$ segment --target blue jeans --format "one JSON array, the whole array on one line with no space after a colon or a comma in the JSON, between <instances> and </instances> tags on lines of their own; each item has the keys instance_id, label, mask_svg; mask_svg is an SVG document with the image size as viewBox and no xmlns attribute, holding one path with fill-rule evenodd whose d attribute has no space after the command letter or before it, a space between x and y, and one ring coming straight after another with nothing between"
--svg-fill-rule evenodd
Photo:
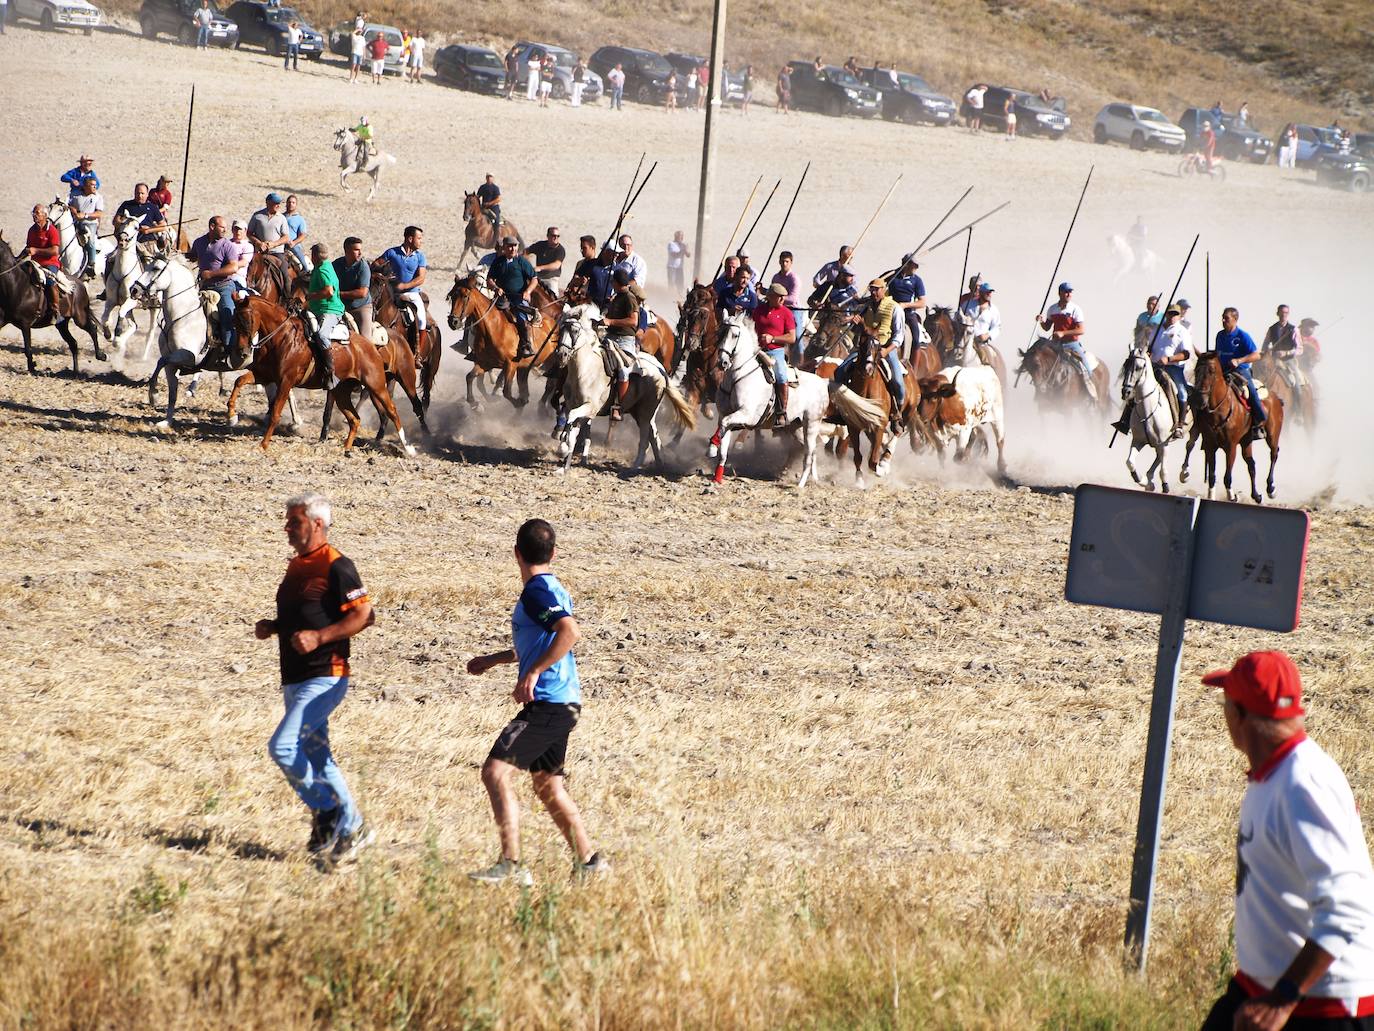
<instances>
[{"instance_id":1,"label":"blue jeans","mask_svg":"<svg viewBox=\"0 0 1374 1031\"><path fill-rule=\"evenodd\" d=\"M612 87L611 107L614 111L622 109L623 87Z\"/></svg>"},{"instance_id":2,"label":"blue jeans","mask_svg":"<svg viewBox=\"0 0 1374 1031\"><path fill-rule=\"evenodd\" d=\"M1256 424L1264 423L1267 419L1257 388L1252 377L1252 371L1248 362L1234 365L1227 371L1234 371L1244 379L1247 385L1252 417L1252 421Z\"/></svg>"},{"instance_id":3,"label":"blue jeans","mask_svg":"<svg viewBox=\"0 0 1374 1031\"><path fill-rule=\"evenodd\" d=\"M347 784L330 751L328 735L328 718L342 701L348 689L348 676L330 676L281 685L286 712L269 742L268 751L303 802L313 811L340 809L338 826L345 834L356 830L362 819L349 791Z\"/></svg>"},{"instance_id":4,"label":"blue jeans","mask_svg":"<svg viewBox=\"0 0 1374 1031\"><path fill-rule=\"evenodd\" d=\"M1187 385L1185 373L1181 365L1177 364L1157 364L1156 368L1160 369L1167 378L1172 381L1182 410L1187 408Z\"/></svg>"},{"instance_id":5,"label":"blue jeans","mask_svg":"<svg viewBox=\"0 0 1374 1031\"><path fill-rule=\"evenodd\" d=\"M622 336L608 335L607 342L628 356L632 365L638 352L638 344L635 336L630 335ZM629 374L629 369L623 367L618 369L617 376L618 382L628 382Z\"/></svg>"},{"instance_id":6,"label":"blue jeans","mask_svg":"<svg viewBox=\"0 0 1374 1031\"><path fill-rule=\"evenodd\" d=\"M89 223L89 228L78 230L78 237L85 251L87 267L94 272L96 268L98 259L97 239L98 235L95 223Z\"/></svg>"},{"instance_id":7,"label":"blue jeans","mask_svg":"<svg viewBox=\"0 0 1374 1031\"><path fill-rule=\"evenodd\" d=\"M227 349L233 345L235 335L234 318L236 307L233 294L239 285L231 280L220 280L212 283L209 287L218 293L220 298L217 310L219 327L222 340Z\"/></svg>"},{"instance_id":8,"label":"blue jeans","mask_svg":"<svg viewBox=\"0 0 1374 1031\"><path fill-rule=\"evenodd\" d=\"M788 381L788 371L787 350L786 346L779 346L775 348L766 350L765 354L773 363L776 385L785 385Z\"/></svg>"},{"instance_id":9,"label":"blue jeans","mask_svg":"<svg viewBox=\"0 0 1374 1031\"><path fill-rule=\"evenodd\" d=\"M207 26L199 26L197 30L197 48L207 48L210 37L210 28Z\"/></svg>"},{"instance_id":10,"label":"blue jeans","mask_svg":"<svg viewBox=\"0 0 1374 1031\"><path fill-rule=\"evenodd\" d=\"M800 366L804 350L804 324L808 313L805 307L790 307L795 321L795 342L792 346L794 357L794 364Z\"/></svg>"},{"instance_id":11,"label":"blue jeans","mask_svg":"<svg viewBox=\"0 0 1374 1031\"><path fill-rule=\"evenodd\" d=\"M294 65L298 70L299 44L288 44L284 56L284 69L289 69Z\"/></svg>"},{"instance_id":12,"label":"blue jeans","mask_svg":"<svg viewBox=\"0 0 1374 1031\"><path fill-rule=\"evenodd\" d=\"M900 407L903 403L905 394L903 381L904 373L896 348L887 355L887 360L892 376L888 383L895 403Z\"/></svg>"},{"instance_id":13,"label":"blue jeans","mask_svg":"<svg viewBox=\"0 0 1374 1031\"><path fill-rule=\"evenodd\" d=\"M1076 339L1062 339L1060 343L1063 350L1070 352L1076 356L1085 369L1087 365L1087 355L1085 350L1080 341Z\"/></svg>"},{"instance_id":14,"label":"blue jeans","mask_svg":"<svg viewBox=\"0 0 1374 1031\"><path fill-rule=\"evenodd\" d=\"M305 255L302 245L298 244L291 244L288 248L300 264L300 267L308 273L314 271Z\"/></svg>"}]
</instances>

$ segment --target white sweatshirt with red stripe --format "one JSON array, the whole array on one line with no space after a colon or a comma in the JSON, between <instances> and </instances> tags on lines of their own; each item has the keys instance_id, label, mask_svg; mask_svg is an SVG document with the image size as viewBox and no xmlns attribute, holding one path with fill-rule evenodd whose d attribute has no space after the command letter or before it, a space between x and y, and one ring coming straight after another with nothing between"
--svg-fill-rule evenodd
<instances>
[{"instance_id":1,"label":"white sweatshirt with red stripe","mask_svg":"<svg viewBox=\"0 0 1374 1031\"><path fill-rule=\"evenodd\" d=\"M1359 999L1374 996L1374 873L1354 797L1343 771L1315 742L1300 734L1286 742L1264 766L1252 772L1241 807L1237 851L1235 940L1238 966L1242 973L1270 988L1280 978L1309 938L1336 959L1327 973L1307 991L1307 996L1340 999L1352 1015Z\"/></svg>"}]
</instances>

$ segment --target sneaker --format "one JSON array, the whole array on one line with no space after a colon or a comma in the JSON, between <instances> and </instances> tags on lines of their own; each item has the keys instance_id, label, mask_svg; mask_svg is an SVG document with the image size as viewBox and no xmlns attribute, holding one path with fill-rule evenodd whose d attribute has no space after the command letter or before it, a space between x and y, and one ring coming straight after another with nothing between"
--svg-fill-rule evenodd
<instances>
[{"instance_id":1,"label":"sneaker","mask_svg":"<svg viewBox=\"0 0 1374 1031\"><path fill-rule=\"evenodd\" d=\"M518 861L503 858L491 867L471 872L466 876L475 881L491 884L497 884L510 880L522 887L530 887L533 883L532 875L528 868Z\"/></svg>"},{"instance_id":2,"label":"sneaker","mask_svg":"<svg viewBox=\"0 0 1374 1031\"><path fill-rule=\"evenodd\" d=\"M336 833L329 855L329 861L336 866L355 860L363 849L373 841L375 834L372 828L364 821L351 833Z\"/></svg>"},{"instance_id":3,"label":"sneaker","mask_svg":"<svg viewBox=\"0 0 1374 1031\"><path fill-rule=\"evenodd\" d=\"M575 861L573 871L573 880L580 882L610 873L611 865L607 859L599 852L594 852L586 862Z\"/></svg>"},{"instance_id":4,"label":"sneaker","mask_svg":"<svg viewBox=\"0 0 1374 1031\"><path fill-rule=\"evenodd\" d=\"M337 807L330 810L317 810L312 812L312 827L307 849L313 855L318 855L328 850L334 841L337 820L341 810Z\"/></svg>"}]
</instances>

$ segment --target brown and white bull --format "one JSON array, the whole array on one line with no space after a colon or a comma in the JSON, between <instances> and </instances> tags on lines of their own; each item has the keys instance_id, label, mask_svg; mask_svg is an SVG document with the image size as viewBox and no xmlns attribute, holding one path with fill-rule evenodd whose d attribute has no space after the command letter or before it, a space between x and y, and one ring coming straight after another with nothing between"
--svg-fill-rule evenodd
<instances>
[{"instance_id":1,"label":"brown and white bull","mask_svg":"<svg viewBox=\"0 0 1374 1031\"><path fill-rule=\"evenodd\" d=\"M996 443L998 454L998 473L1005 476L1004 449L1004 413L1002 387L995 371L989 366L947 367L935 376L925 377L918 381L921 394L918 411L929 431L928 438L934 444L943 462L945 444L952 442L956 444L955 461L961 461L966 457L974 433L981 427L987 427Z\"/></svg>"}]
</instances>

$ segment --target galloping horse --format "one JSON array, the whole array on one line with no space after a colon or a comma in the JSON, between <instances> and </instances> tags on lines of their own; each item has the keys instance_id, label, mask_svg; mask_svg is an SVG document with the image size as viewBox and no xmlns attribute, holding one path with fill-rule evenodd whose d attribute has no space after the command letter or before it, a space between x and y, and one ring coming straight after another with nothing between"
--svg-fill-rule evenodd
<instances>
[{"instance_id":1,"label":"galloping horse","mask_svg":"<svg viewBox=\"0 0 1374 1031\"><path fill-rule=\"evenodd\" d=\"M676 382L693 405L703 409L714 401L719 382L716 358L716 349L720 331L715 292L710 285L693 284L680 308L677 334L680 345L674 364L668 365Z\"/></svg>"},{"instance_id":2,"label":"galloping horse","mask_svg":"<svg viewBox=\"0 0 1374 1031\"><path fill-rule=\"evenodd\" d=\"M294 267L283 253L254 252L247 269L247 285L261 297L274 303L285 306L298 286L304 287L305 283L298 276Z\"/></svg>"},{"instance_id":3,"label":"galloping horse","mask_svg":"<svg viewBox=\"0 0 1374 1031\"><path fill-rule=\"evenodd\" d=\"M31 330L54 325L68 346L72 357L72 372L78 372L78 345L67 324L72 320L89 335L92 341L96 360L105 361L106 356L99 344L97 322L84 284L75 282L71 292L62 294L62 306L70 318L57 321L48 303L48 289L33 282L38 273L25 263L21 263L0 233L0 325L13 324L20 330L29 374L36 373L37 369L32 353Z\"/></svg>"},{"instance_id":4,"label":"galloping horse","mask_svg":"<svg viewBox=\"0 0 1374 1031\"><path fill-rule=\"evenodd\" d=\"M848 430L848 442L853 448L856 482L859 487L865 486L862 470L861 438L866 433L870 441L869 468L880 478L890 473L891 447L884 440L889 422L900 416L906 423L915 450L918 426L923 428L917 408L920 400L920 389L911 371L903 364L904 399L899 411L895 405L892 394L878 364L887 361L879 353L877 342L869 333L861 332L856 356L842 385L883 410L888 419L875 425L868 418L844 419Z\"/></svg>"},{"instance_id":5,"label":"galloping horse","mask_svg":"<svg viewBox=\"0 0 1374 1031\"><path fill-rule=\"evenodd\" d=\"M247 372L237 380L228 400L229 426L237 425L236 405L239 392L246 383L274 384L277 388L261 445L265 452L293 388L325 390L324 376L315 366L302 319L289 314L285 308L260 298L251 296L235 309L236 343L231 360L238 368L247 362ZM346 341L331 344L332 361L339 383L330 393L350 425L344 444L345 451L352 447L361 423L352 395L356 383L362 383L379 415L390 419L395 424L405 454L412 457L417 453L407 440L396 409L387 392L384 366L374 343L353 332Z\"/></svg>"},{"instance_id":6,"label":"galloping horse","mask_svg":"<svg viewBox=\"0 0 1374 1031\"><path fill-rule=\"evenodd\" d=\"M924 324L938 363L931 372L918 372L918 379L938 374L941 369L948 366L969 367L983 363L993 368L1005 392L1007 381L1007 370L1005 362L997 348L990 343L976 343L973 339L973 329L971 324L946 307L935 307L927 314ZM913 358L913 371L918 361Z\"/></svg>"},{"instance_id":7,"label":"galloping horse","mask_svg":"<svg viewBox=\"0 0 1374 1031\"><path fill-rule=\"evenodd\" d=\"M1315 392L1310 381L1294 359L1278 358L1278 352L1270 350L1252 364L1252 372L1256 379L1262 381L1272 394L1282 402L1286 413L1296 425L1302 425L1310 431L1315 428L1316 420Z\"/></svg>"},{"instance_id":8,"label":"galloping horse","mask_svg":"<svg viewBox=\"0 0 1374 1031\"><path fill-rule=\"evenodd\" d=\"M1154 374L1148 350L1133 348L1125 360L1120 375L1122 400L1131 402L1130 417L1131 436L1127 446L1126 465L1135 483L1140 484L1141 479L1134 463L1135 452L1147 445L1154 449L1156 457L1146 473L1146 490L1153 492L1155 488L1155 473L1159 471L1162 493L1170 493L1165 464L1165 454L1168 443L1173 439L1174 417L1169 398Z\"/></svg>"},{"instance_id":9,"label":"galloping horse","mask_svg":"<svg viewBox=\"0 0 1374 1031\"><path fill-rule=\"evenodd\" d=\"M426 330L422 335L416 329L416 340L413 348L409 340L406 321L396 300L393 280L386 270L374 270L371 275L370 288L374 322L400 333L405 339L407 350L412 352L413 366L419 370L419 385L424 408L429 407L442 356L442 344L440 328L429 311L429 297L421 290L421 298L426 308Z\"/></svg>"},{"instance_id":10,"label":"galloping horse","mask_svg":"<svg viewBox=\"0 0 1374 1031\"><path fill-rule=\"evenodd\" d=\"M521 254L525 249L523 236L513 222L503 216L499 233L482 207L476 193L465 192L462 215L465 226L464 247L458 259L458 266L462 267L469 253L476 257L481 249L489 251L497 249L501 237L509 235L517 239Z\"/></svg>"},{"instance_id":11,"label":"galloping horse","mask_svg":"<svg viewBox=\"0 0 1374 1031\"><path fill-rule=\"evenodd\" d=\"M1091 397L1072 359L1065 356L1059 346L1048 337L1040 337L1026 350L1018 352L1022 358L1016 374L1016 384L1022 375L1030 376L1037 398L1046 408L1068 414L1082 411L1086 408L1104 413L1110 405L1110 376L1104 364L1098 362L1090 373L1096 394L1096 401Z\"/></svg>"},{"instance_id":12,"label":"galloping horse","mask_svg":"<svg viewBox=\"0 0 1374 1031\"><path fill-rule=\"evenodd\" d=\"M72 277L76 277L86 271L87 253L80 237L74 217L66 201L56 197L47 209L49 218L59 231L59 256L63 272ZM105 260L112 247L109 243L96 239L96 264L87 278L103 277ZM95 232L94 226L90 231Z\"/></svg>"},{"instance_id":13,"label":"galloping horse","mask_svg":"<svg viewBox=\"0 0 1374 1031\"><path fill-rule=\"evenodd\" d=\"M478 401L473 392L473 384L478 376L499 368L503 375L503 396L517 408L525 406L529 399L528 379L531 366L549 357L552 349L551 333L544 334L540 343L538 331L532 331L532 342L536 349L531 357L517 360L519 336L516 326L497 305L495 298L483 293L476 271L465 274L455 273L455 282L445 298L450 302L449 327L455 331L462 327L469 347L468 356L474 365L466 377L466 401L476 408ZM520 392L519 398L512 394L512 384L518 380Z\"/></svg>"},{"instance_id":14,"label":"galloping horse","mask_svg":"<svg viewBox=\"0 0 1374 1031\"><path fill-rule=\"evenodd\" d=\"M428 433L429 429L425 418L426 408L421 402L417 388L417 362L403 330L397 326L387 327L374 322L372 341L383 364L389 397L395 383L399 382L405 395L409 398L413 411L423 432ZM327 392L319 437L320 442L327 439L333 408L333 395ZM386 424L379 411L378 428L374 441L380 442L383 438Z\"/></svg>"},{"instance_id":15,"label":"galloping horse","mask_svg":"<svg viewBox=\"0 0 1374 1031\"><path fill-rule=\"evenodd\" d=\"M143 355L145 361L150 357L154 334L160 315L160 309L155 299L148 295L142 303L132 298L131 289L144 270L144 264L137 247L138 219L127 219L117 224L115 232L116 246L105 262L104 290L105 307L100 319L103 335L114 344L113 364L116 369L121 368L128 341L137 327L132 315L133 309L140 306L150 313Z\"/></svg>"},{"instance_id":16,"label":"galloping horse","mask_svg":"<svg viewBox=\"0 0 1374 1031\"><path fill-rule=\"evenodd\" d=\"M849 320L847 312L840 308L826 307L814 310L814 331L808 336L803 356L804 361L818 361L825 357L844 358L852 351L854 344L853 324Z\"/></svg>"},{"instance_id":17,"label":"galloping horse","mask_svg":"<svg viewBox=\"0 0 1374 1031\"><path fill-rule=\"evenodd\" d=\"M333 148L340 153L340 184L345 191L349 192L346 180L352 173L366 173L371 179L371 186L366 198L369 202L375 196L378 186L380 171L385 164L395 164L397 158L385 152L370 154L359 140L348 129L340 128L335 131Z\"/></svg>"},{"instance_id":18,"label":"galloping horse","mask_svg":"<svg viewBox=\"0 0 1374 1031\"><path fill-rule=\"evenodd\" d=\"M1224 483L1228 500L1237 501L1239 496L1232 490L1232 472L1238 444L1250 475L1252 499L1256 504L1263 502L1256 485L1256 469L1250 436L1252 418L1247 393L1229 384L1222 371L1219 357L1214 351L1198 354L1194 377L1196 391L1194 405L1194 423L1188 439L1180 480L1188 481L1188 465L1194 445L1201 436L1205 458L1209 500L1213 493L1216 481L1216 451L1224 451L1226 460ZM1275 497L1274 470L1278 455L1284 412L1283 401L1272 395L1263 403L1267 418L1262 427L1262 433L1269 447L1270 459L1266 488L1269 498Z\"/></svg>"}]
</instances>

